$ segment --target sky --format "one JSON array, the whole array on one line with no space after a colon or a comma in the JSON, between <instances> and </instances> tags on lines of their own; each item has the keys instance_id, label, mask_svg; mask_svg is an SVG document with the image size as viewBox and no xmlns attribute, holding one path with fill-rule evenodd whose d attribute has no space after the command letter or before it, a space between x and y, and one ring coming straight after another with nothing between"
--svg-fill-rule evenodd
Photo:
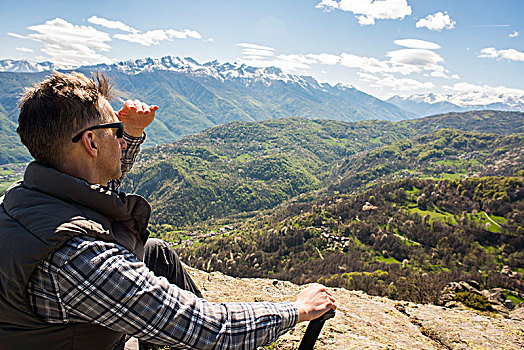
<instances>
[{"instance_id":1,"label":"sky","mask_svg":"<svg viewBox=\"0 0 524 350\"><path fill-rule=\"evenodd\" d=\"M48 61L68 66L115 62L146 57L159 58L165 56L191 57L201 63L211 61L243 63L258 67L276 66L288 73L311 76L321 82L348 84L379 98L385 99L395 95L405 96L421 93L449 94L467 91L479 91L493 95L504 93L524 96L524 0L238 0L142 1L130 0L80 1L70 0L22 1L0 0L0 59L30 60L36 62Z\"/></svg>"}]
</instances>

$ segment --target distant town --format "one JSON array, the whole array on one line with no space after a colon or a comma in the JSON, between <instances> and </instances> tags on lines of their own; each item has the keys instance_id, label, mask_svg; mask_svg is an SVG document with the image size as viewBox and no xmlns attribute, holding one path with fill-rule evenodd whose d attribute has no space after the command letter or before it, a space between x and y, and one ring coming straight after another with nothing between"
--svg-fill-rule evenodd
<instances>
[{"instance_id":1,"label":"distant town","mask_svg":"<svg viewBox=\"0 0 524 350\"><path fill-rule=\"evenodd\" d=\"M28 163L7 163L9 164L0 165L0 195L4 193L11 184L21 179L26 168Z\"/></svg>"}]
</instances>

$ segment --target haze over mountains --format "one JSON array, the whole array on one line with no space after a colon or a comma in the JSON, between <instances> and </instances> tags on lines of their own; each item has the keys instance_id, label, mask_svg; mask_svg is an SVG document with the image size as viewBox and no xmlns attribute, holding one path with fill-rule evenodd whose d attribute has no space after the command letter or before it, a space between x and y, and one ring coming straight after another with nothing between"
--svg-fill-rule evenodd
<instances>
[{"instance_id":1,"label":"haze over mountains","mask_svg":"<svg viewBox=\"0 0 524 350\"><path fill-rule=\"evenodd\" d=\"M291 117L302 117L310 119L328 119L348 122L374 119L396 121L414 118L418 116L465 109L444 101L440 96L437 104L420 97L414 102L409 99L393 98L384 102L349 85L320 83L311 77L288 74L277 68L257 68L235 63L221 63L214 61L202 64L190 58L167 56L160 59L148 58L115 63L80 67L75 69L84 72L101 71L115 79L119 91L113 107L118 108L123 99L136 98L159 105L161 109L156 119L148 130L147 146L170 142L214 126L234 121L255 121ZM0 163L30 160L29 156L16 138L17 101L24 88L42 79L53 69L71 69L47 62L37 63L26 61L2 60L0 66ZM523 110L523 96L512 96L513 100L495 105L477 106L471 105L467 108Z\"/></svg>"},{"instance_id":2,"label":"haze over mountains","mask_svg":"<svg viewBox=\"0 0 524 350\"><path fill-rule=\"evenodd\" d=\"M453 94L432 94L434 93L412 95L407 97L394 96L386 100L386 101L420 116L426 116L451 112L462 112L476 110L497 110L524 111L524 96L518 93L501 93L496 96L490 96L480 91L471 91Z\"/></svg>"}]
</instances>

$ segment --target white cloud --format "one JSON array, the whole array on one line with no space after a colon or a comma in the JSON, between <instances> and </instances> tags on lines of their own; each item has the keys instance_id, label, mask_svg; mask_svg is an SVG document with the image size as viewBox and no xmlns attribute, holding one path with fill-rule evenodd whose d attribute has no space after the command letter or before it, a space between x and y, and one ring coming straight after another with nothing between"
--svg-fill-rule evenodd
<instances>
[{"instance_id":1,"label":"white cloud","mask_svg":"<svg viewBox=\"0 0 524 350\"><path fill-rule=\"evenodd\" d=\"M248 48L253 49L265 50L269 50L274 51L275 49L270 47L258 45L257 44L245 43L237 43L236 46Z\"/></svg>"},{"instance_id":2,"label":"white cloud","mask_svg":"<svg viewBox=\"0 0 524 350\"><path fill-rule=\"evenodd\" d=\"M408 75L414 73L419 73L425 71L427 76L442 78L453 78L447 75L448 71L441 64L444 60L441 56L427 49L401 49L386 53L390 60L383 60L373 57L367 57L346 53L342 53L340 63L344 66L353 68L357 68L364 72L375 73L399 73L403 75ZM420 40L406 39L406 41L400 41L399 44L412 46L439 47L437 44Z\"/></svg>"},{"instance_id":3,"label":"white cloud","mask_svg":"<svg viewBox=\"0 0 524 350\"><path fill-rule=\"evenodd\" d=\"M424 71L431 72L425 74L433 77L442 78L451 78L445 73L450 73L440 64L445 61L441 56L432 51L425 49L402 49L388 52L387 55L390 59L389 61L393 66L391 72L398 72L406 75L412 73Z\"/></svg>"},{"instance_id":4,"label":"white cloud","mask_svg":"<svg viewBox=\"0 0 524 350\"><path fill-rule=\"evenodd\" d=\"M361 72L357 72L357 74L361 79L362 80L368 82L375 82L380 80L381 78L378 76L368 73Z\"/></svg>"},{"instance_id":5,"label":"white cloud","mask_svg":"<svg viewBox=\"0 0 524 350\"><path fill-rule=\"evenodd\" d=\"M56 19L45 22L45 24L31 26L27 28L38 33L39 34L29 34L27 37L34 40L47 43L60 44L60 42L67 44L82 44L103 51L107 51L111 48L106 42L111 40L109 34L99 31L92 27L79 25L74 25L60 18L56 18Z\"/></svg>"},{"instance_id":6,"label":"white cloud","mask_svg":"<svg viewBox=\"0 0 524 350\"><path fill-rule=\"evenodd\" d=\"M309 61L305 56L301 55L278 55L278 56L269 58L261 56L245 56L239 59L240 62L250 66L259 67L276 67L280 68L285 71L292 72L296 71L300 69L306 69L311 67L308 65Z\"/></svg>"},{"instance_id":7,"label":"white cloud","mask_svg":"<svg viewBox=\"0 0 524 350\"><path fill-rule=\"evenodd\" d=\"M505 103L508 99L519 100L524 100L524 90L519 89L509 88L502 86L494 87L486 85L477 85L465 82L457 83L452 86L444 85L442 88L449 91L454 92L449 101L455 104L463 106L472 105L488 105L494 103Z\"/></svg>"},{"instance_id":8,"label":"white cloud","mask_svg":"<svg viewBox=\"0 0 524 350\"><path fill-rule=\"evenodd\" d=\"M442 57L432 51L424 49L401 49L399 50L391 51L387 53L387 56L390 57L390 62L396 64L402 64L418 66L427 67L433 67L444 61Z\"/></svg>"},{"instance_id":9,"label":"white cloud","mask_svg":"<svg viewBox=\"0 0 524 350\"><path fill-rule=\"evenodd\" d=\"M15 33L8 32L7 34L14 37L21 39L28 39L28 37Z\"/></svg>"},{"instance_id":10,"label":"white cloud","mask_svg":"<svg viewBox=\"0 0 524 350\"><path fill-rule=\"evenodd\" d=\"M333 65L337 64L342 60L339 56L331 54L323 53L321 54L308 54L307 57L313 59L317 61L317 63L328 65Z\"/></svg>"},{"instance_id":11,"label":"white cloud","mask_svg":"<svg viewBox=\"0 0 524 350\"><path fill-rule=\"evenodd\" d=\"M479 85L473 84L466 82L462 82L460 83L456 83L452 86L444 85L443 88L447 90L458 92L490 92L496 94L502 93L511 94L524 95L524 90L512 88L508 88L503 86L494 87L486 85Z\"/></svg>"},{"instance_id":12,"label":"white cloud","mask_svg":"<svg viewBox=\"0 0 524 350\"><path fill-rule=\"evenodd\" d=\"M383 59L356 55L351 53L344 52L339 55L326 53L312 54L275 54L275 49L270 47L247 43L240 43L236 45L242 47L242 56L238 61L245 64L258 67L267 67L274 66L292 72L299 70L311 68L312 65L339 65L350 68L356 68L360 77L367 82L375 82L374 87L403 89L407 87L411 89L427 89L433 87L433 82L420 82L414 79L394 77L394 74L408 75L415 73L420 73L428 77L451 79L460 79L457 74L450 76L450 72L443 66L444 58L432 51L441 48L437 43L415 39L402 39L394 41L398 45L410 48L391 51L387 53L388 59ZM385 82L376 82L383 79Z\"/></svg>"},{"instance_id":13,"label":"white cloud","mask_svg":"<svg viewBox=\"0 0 524 350\"><path fill-rule=\"evenodd\" d=\"M436 86L430 82L421 82L417 80L408 78L398 78L390 74L385 74L381 77L378 77L371 74L359 72L356 74L358 74L363 81L370 83L370 87L381 88L386 88L391 89L397 91L409 91L430 89Z\"/></svg>"},{"instance_id":14,"label":"white cloud","mask_svg":"<svg viewBox=\"0 0 524 350\"><path fill-rule=\"evenodd\" d=\"M200 39L202 38L201 34L196 31L192 30L186 29L183 31L178 31L170 29L166 30L165 30L168 35L169 36L173 38L180 39L192 38L195 39Z\"/></svg>"},{"instance_id":15,"label":"white cloud","mask_svg":"<svg viewBox=\"0 0 524 350\"><path fill-rule=\"evenodd\" d=\"M508 49L498 50L492 47L488 47L490 48L485 48L481 50L481 54L477 57L488 58L495 58L498 60L505 59L515 61L524 61L524 52L521 52L515 49Z\"/></svg>"},{"instance_id":16,"label":"white cloud","mask_svg":"<svg viewBox=\"0 0 524 350\"><path fill-rule=\"evenodd\" d=\"M434 50L442 48L437 44L432 42L416 39L401 39L399 40L395 40L394 43L400 46L402 46L415 49L425 49Z\"/></svg>"},{"instance_id":17,"label":"white cloud","mask_svg":"<svg viewBox=\"0 0 524 350\"><path fill-rule=\"evenodd\" d=\"M60 18L55 19L47 21L43 24L28 27L29 30L36 32L25 36L14 33L7 33L10 35L22 39L27 39L43 43L44 47L40 50L52 57L49 59L54 63L69 66L74 66L113 62L109 58L99 53L99 51L109 51L110 47L106 42L111 41L109 34L99 31L92 27L88 26L74 25Z\"/></svg>"},{"instance_id":18,"label":"white cloud","mask_svg":"<svg viewBox=\"0 0 524 350\"><path fill-rule=\"evenodd\" d=\"M248 43L237 43L236 46L242 47L242 53L243 57L239 60L248 65L262 67L276 66L277 67L284 68L284 66L293 70L297 68L294 65L284 61L283 62L279 59L275 58L274 48Z\"/></svg>"},{"instance_id":19,"label":"white cloud","mask_svg":"<svg viewBox=\"0 0 524 350\"><path fill-rule=\"evenodd\" d=\"M260 67L268 67L273 66L278 67L284 70L293 71L310 68L312 64L318 64L333 65L338 64L341 60L340 56L325 53L317 54L285 54L275 55L273 48L252 44L241 43L236 45L243 47L242 51L243 57L239 61L248 65Z\"/></svg>"},{"instance_id":20,"label":"white cloud","mask_svg":"<svg viewBox=\"0 0 524 350\"><path fill-rule=\"evenodd\" d=\"M382 61L376 58L372 57L359 56L347 53L342 53L340 63L344 66L354 68L358 68L366 72L376 73L377 72L385 72L390 70L390 66L386 61Z\"/></svg>"},{"instance_id":21,"label":"white cloud","mask_svg":"<svg viewBox=\"0 0 524 350\"><path fill-rule=\"evenodd\" d=\"M299 54L290 54L286 55L282 54L277 56L277 58L286 61L290 62L294 62L301 65L304 65L304 69L305 68L309 67L306 65L317 63L317 59L308 58L307 56Z\"/></svg>"},{"instance_id":22,"label":"white cloud","mask_svg":"<svg viewBox=\"0 0 524 350\"><path fill-rule=\"evenodd\" d=\"M249 55L246 55L245 57L244 55L242 59L248 61L255 61L262 60L266 59L266 56Z\"/></svg>"},{"instance_id":23,"label":"white cloud","mask_svg":"<svg viewBox=\"0 0 524 350\"><path fill-rule=\"evenodd\" d=\"M425 27L431 30L436 31L440 31L443 29L452 29L456 23L455 21L451 19L447 13L438 12L428 16L424 18L419 20L416 24L417 28Z\"/></svg>"},{"instance_id":24,"label":"white cloud","mask_svg":"<svg viewBox=\"0 0 524 350\"><path fill-rule=\"evenodd\" d=\"M300 54L285 54L275 55L275 49L271 47L248 43L237 43L236 45L243 48L242 53L243 57L238 60L245 64L258 67L267 67L274 66L289 71L296 71L300 69L309 69L311 64L337 64L340 60L339 56L328 54L310 54L306 55Z\"/></svg>"},{"instance_id":25,"label":"white cloud","mask_svg":"<svg viewBox=\"0 0 524 350\"><path fill-rule=\"evenodd\" d=\"M406 0L327 0L323 0L315 6L318 8L322 8L328 10L338 9L343 11L352 12L356 17L360 25L370 25L374 24L376 19L402 19L406 16L411 15L412 11Z\"/></svg>"},{"instance_id":26,"label":"white cloud","mask_svg":"<svg viewBox=\"0 0 524 350\"><path fill-rule=\"evenodd\" d=\"M441 70L436 70L432 71L429 75L430 76L438 78L449 78L449 76L445 73L443 69Z\"/></svg>"},{"instance_id":27,"label":"white cloud","mask_svg":"<svg viewBox=\"0 0 524 350\"><path fill-rule=\"evenodd\" d=\"M413 65L398 63L392 63L391 60L381 60L374 57L368 57L355 55L347 53L341 53L341 65L352 68L357 68L365 72L376 73L399 73L405 75L420 71L421 68Z\"/></svg>"},{"instance_id":28,"label":"white cloud","mask_svg":"<svg viewBox=\"0 0 524 350\"><path fill-rule=\"evenodd\" d=\"M142 33L118 34L113 35L114 38L140 44L144 46L158 45L162 41L172 41L175 39L185 39L190 38L197 39L201 39L202 37L199 32L188 29L181 31L170 29L164 30L161 29L157 30L153 30Z\"/></svg>"},{"instance_id":29,"label":"white cloud","mask_svg":"<svg viewBox=\"0 0 524 350\"><path fill-rule=\"evenodd\" d=\"M34 51L32 49L23 47L19 47L21 48L17 48L15 49L21 52L28 53L33 53Z\"/></svg>"},{"instance_id":30,"label":"white cloud","mask_svg":"<svg viewBox=\"0 0 524 350\"><path fill-rule=\"evenodd\" d=\"M518 37L519 36L519 32L517 31L512 32L514 33L509 34L509 37L514 38L514 37Z\"/></svg>"},{"instance_id":31,"label":"white cloud","mask_svg":"<svg viewBox=\"0 0 524 350\"><path fill-rule=\"evenodd\" d=\"M119 29L123 31L134 33L140 32L138 30L134 28L127 25L120 21L113 21L102 18L95 16L91 16L93 17L87 18L88 22L102 26L111 29Z\"/></svg>"},{"instance_id":32,"label":"white cloud","mask_svg":"<svg viewBox=\"0 0 524 350\"><path fill-rule=\"evenodd\" d=\"M248 48L244 48L241 52L245 55L249 55L268 56L274 56L274 52L270 50L265 50Z\"/></svg>"},{"instance_id":33,"label":"white cloud","mask_svg":"<svg viewBox=\"0 0 524 350\"><path fill-rule=\"evenodd\" d=\"M289 69L293 70L310 68L312 64L334 65L338 64L350 68L356 68L363 72L376 73L399 73L405 75L424 71L428 71L430 76L445 78L451 78L445 74L449 72L439 63L443 62L443 58L437 54L429 50L421 49L404 49L388 52L389 60L383 60L373 57L360 56L345 52L339 55L325 53L317 54L286 54L275 55L273 50L262 50L247 48L242 50L242 62L250 65L267 67L272 65L284 69Z\"/></svg>"}]
</instances>

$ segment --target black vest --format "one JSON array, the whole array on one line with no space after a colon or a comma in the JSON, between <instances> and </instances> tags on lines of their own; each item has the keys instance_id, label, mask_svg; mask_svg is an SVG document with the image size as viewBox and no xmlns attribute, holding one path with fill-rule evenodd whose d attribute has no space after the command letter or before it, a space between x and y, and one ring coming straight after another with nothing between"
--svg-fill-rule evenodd
<instances>
[{"instance_id":1,"label":"black vest","mask_svg":"<svg viewBox=\"0 0 524 350\"><path fill-rule=\"evenodd\" d=\"M29 305L26 291L28 283L36 266L68 240L77 236L91 236L101 240L118 243L135 254L139 259L143 259L144 245L149 234L147 227L151 210L146 200L136 195L117 194L97 185L91 185L83 180L69 176L35 162L28 164L23 180L12 186L0 200L0 350L15 349L111 349L122 335L106 328L92 324L77 323L65 324L48 324L33 313Z\"/></svg>"}]
</instances>

